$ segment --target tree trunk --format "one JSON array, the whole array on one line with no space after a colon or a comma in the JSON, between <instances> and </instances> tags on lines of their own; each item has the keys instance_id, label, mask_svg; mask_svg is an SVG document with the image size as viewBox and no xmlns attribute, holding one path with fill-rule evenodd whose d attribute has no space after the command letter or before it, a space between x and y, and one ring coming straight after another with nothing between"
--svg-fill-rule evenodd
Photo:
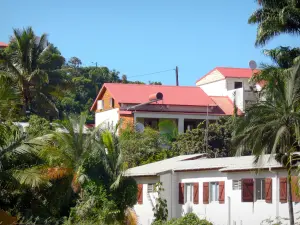
<instances>
[{"instance_id":1,"label":"tree trunk","mask_svg":"<svg viewBox=\"0 0 300 225\"><path fill-rule=\"evenodd\" d=\"M295 224L294 221L294 214L292 198L292 194L291 179L291 171L289 168L288 172L287 187L287 196L289 211L290 225L294 225Z\"/></svg>"}]
</instances>

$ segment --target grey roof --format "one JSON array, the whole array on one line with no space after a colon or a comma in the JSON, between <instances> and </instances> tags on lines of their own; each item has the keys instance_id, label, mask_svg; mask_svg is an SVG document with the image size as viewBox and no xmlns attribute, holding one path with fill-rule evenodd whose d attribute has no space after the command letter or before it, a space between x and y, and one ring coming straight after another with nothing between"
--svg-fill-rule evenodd
<instances>
[{"instance_id":1,"label":"grey roof","mask_svg":"<svg viewBox=\"0 0 300 225\"><path fill-rule=\"evenodd\" d=\"M210 158L200 157L205 155L199 153L197 158L197 154L195 155L190 155L180 156L169 159L132 168L126 171L126 176L146 176L157 175L160 173L172 170L176 172L180 171L203 170L209 170L214 169L218 170L222 172L237 171L246 170L263 169L276 168L281 168L281 165L270 155L265 155L261 157L257 164L254 163L254 156L227 157L225 158Z\"/></svg>"},{"instance_id":2,"label":"grey roof","mask_svg":"<svg viewBox=\"0 0 300 225\"><path fill-rule=\"evenodd\" d=\"M240 170L256 169L271 168L269 167L274 168L281 167L281 166L272 156L268 155L263 155L265 156L260 157L259 161L255 164L254 161L254 156L247 156L218 158L214 158L193 160L182 162L179 164L175 166L174 171L194 170L209 169L215 169L219 168L219 170L225 172L225 171Z\"/></svg>"},{"instance_id":3,"label":"grey roof","mask_svg":"<svg viewBox=\"0 0 300 225\"><path fill-rule=\"evenodd\" d=\"M186 160L196 158L203 157L206 155L204 154L193 154L191 155L183 155L164 160L152 163L147 164L129 169L125 172L126 177L127 176L150 176L165 172L174 169L174 166L179 162L184 162L184 160Z\"/></svg>"}]
</instances>

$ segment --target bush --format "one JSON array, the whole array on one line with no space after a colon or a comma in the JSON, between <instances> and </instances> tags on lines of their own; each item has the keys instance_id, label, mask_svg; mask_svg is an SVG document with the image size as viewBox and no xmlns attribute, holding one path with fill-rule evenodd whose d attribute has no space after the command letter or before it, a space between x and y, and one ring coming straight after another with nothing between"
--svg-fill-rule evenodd
<instances>
[{"instance_id":1,"label":"bush","mask_svg":"<svg viewBox=\"0 0 300 225\"><path fill-rule=\"evenodd\" d=\"M213 225L212 223L204 219L199 219L198 216L193 213L189 213L182 217L177 219L173 219L169 221L166 222L162 221L157 221L151 224L154 225L189 225Z\"/></svg>"}]
</instances>

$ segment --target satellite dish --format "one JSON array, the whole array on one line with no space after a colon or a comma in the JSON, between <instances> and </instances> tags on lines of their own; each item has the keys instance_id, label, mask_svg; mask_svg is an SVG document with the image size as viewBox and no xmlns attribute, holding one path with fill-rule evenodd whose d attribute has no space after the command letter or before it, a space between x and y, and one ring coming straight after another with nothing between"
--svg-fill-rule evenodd
<instances>
[{"instance_id":1,"label":"satellite dish","mask_svg":"<svg viewBox=\"0 0 300 225\"><path fill-rule=\"evenodd\" d=\"M253 70L255 70L257 67L257 63L253 60L252 59L249 63L249 67Z\"/></svg>"},{"instance_id":2,"label":"satellite dish","mask_svg":"<svg viewBox=\"0 0 300 225\"><path fill-rule=\"evenodd\" d=\"M141 123L137 123L136 122L135 127L136 132L141 133L143 133L145 128L143 124Z\"/></svg>"}]
</instances>

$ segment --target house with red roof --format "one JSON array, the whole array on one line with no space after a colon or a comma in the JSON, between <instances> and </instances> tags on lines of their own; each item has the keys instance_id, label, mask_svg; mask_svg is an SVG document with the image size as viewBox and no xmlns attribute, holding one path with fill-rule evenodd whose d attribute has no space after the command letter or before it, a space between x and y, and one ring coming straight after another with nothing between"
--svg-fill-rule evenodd
<instances>
[{"instance_id":1,"label":"house with red roof","mask_svg":"<svg viewBox=\"0 0 300 225\"><path fill-rule=\"evenodd\" d=\"M177 126L179 132L183 132L189 129L193 129L201 122L205 120L216 120L221 116L232 115L234 109L233 102L226 96L217 96L209 97L200 87L154 85L132 84L105 83L99 93L91 108L95 113L95 122L96 126L102 124L106 126L112 126L117 124L121 118L123 126L130 124L140 123L146 126L150 126L154 128L158 128L158 123L163 120L172 120Z\"/></svg>"},{"instance_id":2,"label":"house with red roof","mask_svg":"<svg viewBox=\"0 0 300 225\"><path fill-rule=\"evenodd\" d=\"M250 69L234 68L217 67L211 71L196 82L196 86L177 86L155 85L133 84L109 83L105 83L100 91L93 104L90 110L95 112L95 125L114 126L121 120L123 125L134 124L138 123L155 128L157 128L160 121L165 120L171 120L177 125L179 133L188 130L196 128L199 123L208 120L216 120L222 116L232 115L234 110L234 101L238 109L238 113L242 114L247 104L256 100L256 93L252 90L261 89L257 83L255 87L248 82L251 76L257 72Z\"/></svg>"},{"instance_id":3,"label":"house with red roof","mask_svg":"<svg viewBox=\"0 0 300 225\"><path fill-rule=\"evenodd\" d=\"M257 96L255 93L256 91L260 91L262 87L262 84L252 84L248 81L252 76L259 72L259 70L254 70L246 68L238 68L220 67L216 67L198 80L196 82L196 86L200 87L207 95L212 96L225 96L229 97L233 101L235 101L238 108L242 111L244 111L248 104L251 104L251 102L256 101Z\"/></svg>"},{"instance_id":4,"label":"house with red roof","mask_svg":"<svg viewBox=\"0 0 300 225\"><path fill-rule=\"evenodd\" d=\"M4 48L8 47L8 44L4 43L5 42L0 42L0 49L4 49Z\"/></svg>"}]
</instances>

